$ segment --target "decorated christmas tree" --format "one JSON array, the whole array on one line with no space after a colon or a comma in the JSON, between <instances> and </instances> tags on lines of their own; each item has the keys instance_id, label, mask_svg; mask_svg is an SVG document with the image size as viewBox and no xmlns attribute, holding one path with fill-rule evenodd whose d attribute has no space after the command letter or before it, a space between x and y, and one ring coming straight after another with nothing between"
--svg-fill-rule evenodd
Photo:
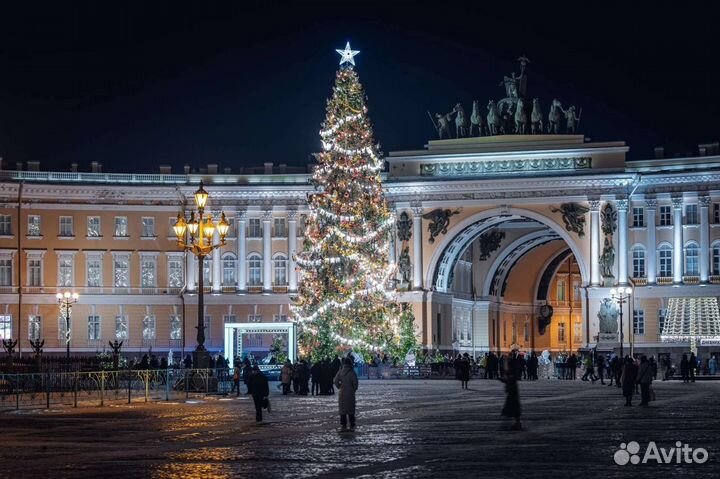
<instances>
[{"instance_id":1,"label":"decorated christmas tree","mask_svg":"<svg viewBox=\"0 0 720 479\"><path fill-rule=\"evenodd\" d=\"M300 275L298 296L292 309L295 320L300 324L300 353L318 359L349 349L365 353L392 350L397 346L398 309L391 280L394 276L395 264L389 263L389 245L394 219L388 207L382 190L380 173L383 167L383 160L374 141L371 124L368 118L364 92L354 69L354 56L360 52L351 50L348 42L344 50L336 50L342 55L332 96L327 102L326 117L320 133L323 151L316 155L317 164L311 179L316 191L308 197L310 213L307 219L303 251L296 256Z\"/></svg>"}]
</instances>

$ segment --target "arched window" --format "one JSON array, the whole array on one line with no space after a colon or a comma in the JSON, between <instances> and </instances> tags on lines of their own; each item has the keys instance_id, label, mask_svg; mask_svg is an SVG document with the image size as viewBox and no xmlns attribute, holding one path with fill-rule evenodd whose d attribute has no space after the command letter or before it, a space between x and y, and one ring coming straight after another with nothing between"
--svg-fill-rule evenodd
<instances>
[{"instance_id":1,"label":"arched window","mask_svg":"<svg viewBox=\"0 0 720 479\"><path fill-rule=\"evenodd\" d=\"M711 258L712 260L712 275L720 275L720 243L714 243L712 246Z\"/></svg>"},{"instance_id":2,"label":"arched window","mask_svg":"<svg viewBox=\"0 0 720 479\"><path fill-rule=\"evenodd\" d=\"M671 277L673 273L672 272L672 258L673 252L671 246L666 244L662 244L658 250L658 275L661 277Z\"/></svg>"},{"instance_id":3,"label":"arched window","mask_svg":"<svg viewBox=\"0 0 720 479\"><path fill-rule=\"evenodd\" d=\"M632 277L637 278L644 278L646 275L646 251L641 247L639 246L632 249Z\"/></svg>"},{"instance_id":4,"label":"arched window","mask_svg":"<svg viewBox=\"0 0 720 479\"><path fill-rule=\"evenodd\" d=\"M230 253L224 253L222 260L222 284L226 286L234 286L236 283L236 259L234 254Z\"/></svg>"},{"instance_id":5,"label":"arched window","mask_svg":"<svg viewBox=\"0 0 720 479\"><path fill-rule=\"evenodd\" d=\"M699 275L699 249L697 244L693 243L687 243L685 250L685 276L695 276Z\"/></svg>"},{"instance_id":6,"label":"arched window","mask_svg":"<svg viewBox=\"0 0 720 479\"><path fill-rule=\"evenodd\" d=\"M287 285L287 280L288 258L284 254L280 253L273 258L273 268L274 272L273 279L273 284L277 286L283 286Z\"/></svg>"},{"instance_id":7,"label":"arched window","mask_svg":"<svg viewBox=\"0 0 720 479\"><path fill-rule=\"evenodd\" d=\"M257 286L262 285L262 259L260 255L256 253L251 253L248 257L247 263L248 271L248 285L253 286Z\"/></svg>"}]
</instances>

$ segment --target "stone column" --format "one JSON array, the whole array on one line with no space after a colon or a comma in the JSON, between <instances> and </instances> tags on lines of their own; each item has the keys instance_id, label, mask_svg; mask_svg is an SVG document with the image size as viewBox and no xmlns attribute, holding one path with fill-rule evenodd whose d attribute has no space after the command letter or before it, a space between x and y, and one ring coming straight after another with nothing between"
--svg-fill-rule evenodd
<instances>
[{"instance_id":1,"label":"stone column","mask_svg":"<svg viewBox=\"0 0 720 479\"><path fill-rule=\"evenodd\" d=\"M413 289L423 290L423 269L422 236L422 208L414 208L413 213Z\"/></svg>"},{"instance_id":2,"label":"stone column","mask_svg":"<svg viewBox=\"0 0 720 479\"><path fill-rule=\"evenodd\" d=\"M628 284L628 251L627 247L628 225L628 199L616 200L616 205L618 213L618 257L619 255L618 268L619 284L624 285Z\"/></svg>"},{"instance_id":3,"label":"stone column","mask_svg":"<svg viewBox=\"0 0 720 479\"><path fill-rule=\"evenodd\" d=\"M237 211L237 251L238 259L237 263L238 267L238 291L243 292L247 291L246 271L247 273L246 262L246 222L247 216L245 211Z\"/></svg>"},{"instance_id":4,"label":"stone column","mask_svg":"<svg viewBox=\"0 0 720 479\"><path fill-rule=\"evenodd\" d=\"M263 212L263 292L266 293L272 292L272 210L267 210Z\"/></svg>"},{"instance_id":5,"label":"stone column","mask_svg":"<svg viewBox=\"0 0 720 479\"><path fill-rule=\"evenodd\" d=\"M709 196L702 196L699 198L700 208L700 253L699 270L701 283L707 283L709 279L709 265L710 261L709 250L709 219L708 215L709 211L710 200Z\"/></svg>"},{"instance_id":6,"label":"stone column","mask_svg":"<svg viewBox=\"0 0 720 479\"><path fill-rule=\"evenodd\" d=\"M288 288L289 292L297 292L297 272L295 271L296 265L294 257L297 253L297 210L290 210L287 215L288 223Z\"/></svg>"},{"instance_id":7,"label":"stone column","mask_svg":"<svg viewBox=\"0 0 720 479\"><path fill-rule=\"evenodd\" d=\"M649 199L645 201L646 209L647 232L646 249L646 260L647 282L649 284L655 284L657 276L656 241L656 214L657 200L653 199Z\"/></svg>"},{"instance_id":8,"label":"stone column","mask_svg":"<svg viewBox=\"0 0 720 479\"><path fill-rule=\"evenodd\" d=\"M600 237L601 233L600 222L600 200L589 200L591 221L590 228L590 233L591 279L591 284L596 286L600 284L600 268L599 264L600 248Z\"/></svg>"},{"instance_id":9,"label":"stone column","mask_svg":"<svg viewBox=\"0 0 720 479\"><path fill-rule=\"evenodd\" d=\"M218 293L222 292L222 251L221 247L219 247L212 252L212 293ZM218 231L216 227L211 244L219 244L220 240Z\"/></svg>"},{"instance_id":10,"label":"stone column","mask_svg":"<svg viewBox=\"0 0 720 479\"><path fill-rule=\"evenodd\" d=\"M678 284L682 282L683 268L683 228L682 217L683 199L679 197L672 198L673 212L673 283Z\"/></svg>"}]
</instances>

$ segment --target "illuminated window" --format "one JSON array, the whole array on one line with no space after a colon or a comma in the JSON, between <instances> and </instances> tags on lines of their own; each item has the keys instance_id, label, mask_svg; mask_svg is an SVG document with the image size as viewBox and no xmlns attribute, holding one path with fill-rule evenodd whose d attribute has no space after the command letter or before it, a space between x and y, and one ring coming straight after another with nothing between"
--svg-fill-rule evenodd
<instances>
[{"instance_id":1,"label":"illuminated window","mask_svg":"<svg viewBox=\"0 0 720 479\"><path fill-rule=\"evenodd\" d=\"M635 335L645 335L645 319L644 310L633 310L633 331Z\"/></svg>"},{"instance_id":2,"label":"illuminated window","mask_svg":"<svg viewBox=\"0 0 720 479\"><path fill-rule=\"evenodd\" d=\"M559 324L558 322L558 342L563 343L565 342L565 324L564 322L560 322Z\"/></svg>"},{"instance_id":3,"label":"illuminated window","mask_svg":"<svg viewBox=\"0 0 720 479\"><path fill-rule=\"evenodd\" d=\"M672 276L672 254L673 256L672 248L668 245L662 245L658 251L658 272L660 277L668 277Z\"/></svg>"},{"instance_id":4,"label":"illuminated window","mask_svg":"<svg viewBox=\"0 0 720 479\"><path fill-rule=\"evenodd\" d=\"M632 259L633 277L638 278L644 278L646 275L646 260L645 253L644 249L639 248L635 248L632 252Z\"/></svg>"},{"instance_id":5,"label":"illuminated window","mask_svg":"<svg viewBox=\"0 0 720 479\"><path fill-rule=\"evenodd\" d=\"M87 219L87 236L90 238L97 238L101 236L101 220L99 216L89 216Z\"/></svg>"},{"instance_id":6,"label":"illuminated window","mask_svg":"<svg viewBox=\"0 0 720 479\"><path fill-rule=\"evenodd\" d=\"M100 316L96 315L89 315L88 318L88 340L95 341L101 340L101 320Z\"/></svg>"},{"instance_id":7,"label":"illuminated window","mask_svg":"<svg viewBox=\"0 0 720 479\"><path fill-rule=\"evenodd\" d=\"M690 276L697 276L699 273L699 249L697 245L692 243L686 247L685 252L685 275Z\"/></svg>"},{"instance_id":8,"label":"illuminated window","mask_svg":"<svg viewBox=\"0 0 720 479\"><path fill-rule=\"evenodd\" d=\"M28 221L27 225L28 229L27 234L29 236L38 237L36 236L41 236L41 217L37 215L28 215Z\"/></svg>"}]
</instances>

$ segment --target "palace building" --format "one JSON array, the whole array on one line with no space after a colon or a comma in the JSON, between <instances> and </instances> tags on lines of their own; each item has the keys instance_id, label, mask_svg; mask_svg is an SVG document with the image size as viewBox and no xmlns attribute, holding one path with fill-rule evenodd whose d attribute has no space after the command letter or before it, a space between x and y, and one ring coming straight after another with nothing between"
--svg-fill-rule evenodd
<instances>
[{"instance_id":1,"label":"palace building","mask_svg":"<svg viewBox=\"0 0 720 479\"><path fill-rule=\"evenodd\" d=\"M717 144L701 145L698 157L625 162L628 146L621 142L589 142L581 135L542 134L485 136L430 141L423 149L389 153L384 183L386 197L398 217L390 259L399 265L397 281L401 301L413 305L419 341L430 350L470 352L522 350L562 352L619 349L621 317L624 352L674 353L696 349L703 355L720 350L720 152ZM0 171L0 337L19 339L18 348L29 353L29 339L44 338L46 354L65 351L65 318L57 303L56 292L73 291L81 296L71 313L71 351L91 355L116 339L124 341L123 352L188 352L195 348L198 274L204 275L206 346L212 352L223 352L225 323L288 322L290 301L299 284L292 255L302 246L307 194L311 192L307 172L267 164L260 170L239 174L210 165L205 169L174 174L165 166L158 174L104 173L96 163L91 171L41 171L37 162ZM179 212L188 215L200 180L211 195L206 210L217 217L222 210L231 224L225 245L211 253L200 273L195 257L178 248L172 227ZM252 333L243 339L245 350L267 351L268 339ZM611 288L632 287L630 297L621 305L611 299Z\"/></svg>"}]
</instances>

